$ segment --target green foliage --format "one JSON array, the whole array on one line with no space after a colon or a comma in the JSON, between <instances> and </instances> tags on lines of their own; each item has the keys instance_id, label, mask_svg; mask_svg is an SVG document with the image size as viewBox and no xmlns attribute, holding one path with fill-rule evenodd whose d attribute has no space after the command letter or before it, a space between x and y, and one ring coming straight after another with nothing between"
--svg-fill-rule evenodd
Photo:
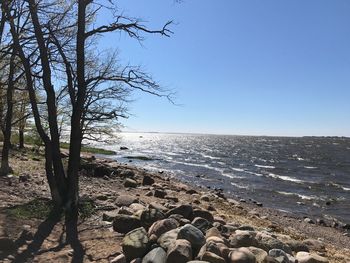
<instances>
[{"instance_id":1,"label":"green foliage","mask_svg":"<svg viewBox=\"0 0 350 263\"><path fill-rule=\"evenodd\" d=\"M94 202L91 200L84 200L79 203L79 214L80 218L85 219L90 217L95 213L96 209Z\"/></svg>"},{"instance_id":2,"label":"green foliage","mask_svg":"<svg viewBox=\"0 0 350 263\"><path fill-rule=\"evenodd\" d=\"M54 216L52 212L54 207L52 201L45 199L37 198L27 203L11 207L7 209L8 214L16 218L23 219L30 219L34 218L41 219L45 219Z\"/></svg>"}]
</instances>

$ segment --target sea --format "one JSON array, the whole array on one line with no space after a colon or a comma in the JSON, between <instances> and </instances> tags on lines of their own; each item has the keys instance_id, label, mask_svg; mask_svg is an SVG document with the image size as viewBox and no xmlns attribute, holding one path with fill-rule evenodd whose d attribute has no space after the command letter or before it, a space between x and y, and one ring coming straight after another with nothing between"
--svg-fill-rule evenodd
<instances>
[{"instance_id":1,"label":"sea","mask_svg":"<svg viewBox=\"0 0 350 263\"><path fill-rule=\"evenodd\" d=\"M123 163L129 163L150 170L161 171L189 184L214 189L222 189L229 196L247 200L251 199L261 203L265 206L301 216L308 216L350 223L350 138L342 137L277 137L255 136L212 135L192 134L145 133L120 133L118 142L103 147L118 152L112 158ZM127 147L127 150L120 150L120 147Z\"/></svg>"}]
</instances>

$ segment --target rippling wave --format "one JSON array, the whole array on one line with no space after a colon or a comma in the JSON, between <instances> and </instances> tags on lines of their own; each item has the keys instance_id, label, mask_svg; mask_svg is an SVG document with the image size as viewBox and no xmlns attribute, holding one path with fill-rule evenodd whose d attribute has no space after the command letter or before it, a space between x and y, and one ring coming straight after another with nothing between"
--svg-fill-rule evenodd
<instances>
[{"instance_id":1,"label":"rippling wave","mask_svg":"<svg viewBox=\"0 0 350 263\"><path fill-rule=\"evenodd\" d=\"M127 146L129 150L121 151L114 157L123 163L131 161L136 165L152 169L166 170L184 181L205 187L220 188L232 195L243 198L252 198L268 206L284 210L320 216L326 214L350 223L350 138L327 138L307 137L299 138L204 135L182 134L136 133L123 133L120 143L106 148L117 150L122 146ZM128 156L136 156L141 158L128 159ZM303 206L299 205L302 200Z\"/></svg>"}]
</instances>

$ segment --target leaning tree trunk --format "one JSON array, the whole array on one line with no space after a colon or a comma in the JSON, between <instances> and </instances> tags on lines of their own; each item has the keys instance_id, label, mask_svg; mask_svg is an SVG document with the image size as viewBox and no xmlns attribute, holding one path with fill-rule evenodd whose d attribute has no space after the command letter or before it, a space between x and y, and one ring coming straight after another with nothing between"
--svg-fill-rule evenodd
<instances>
[{"instance_id":1,"label":"leaning tree trunk","mask_svg":"<svg viewBox=\"0 0 350 263\"><path fill-rule=\"evenodd\" d=\"M0 175L6 175L11 172L12 172L12 170L9 164L9 151L11 147L11 130L12 126L13 104L13 100L14 82L14 78L15 64L14 60L15 56L15 49L13 49L13 54L11 55L10 64L10 68L8 78L8 83L6 96L7 102L7 110L5 120L5 125L3 134L4 136L2 154L1 158L1 162Z\"/></svg>"}]
</instances>

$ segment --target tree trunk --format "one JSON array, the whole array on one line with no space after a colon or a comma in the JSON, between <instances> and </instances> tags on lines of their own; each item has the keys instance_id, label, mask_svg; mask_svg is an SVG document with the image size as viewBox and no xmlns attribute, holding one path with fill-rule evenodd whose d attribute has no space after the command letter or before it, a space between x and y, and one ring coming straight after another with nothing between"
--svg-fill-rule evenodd
<instances>
[{"instance_id":1,"label":"tree trunk","mask_svg":"<svg viewBox=\"0 0 350 263\"><path fill-rule=\"evenodd\" d=\"M10 63L10 68L8 78L8 83L6 96L7 102L7 110L5 120L4 136L2 154L1 158L1 162L0 175L4 176L11 172L13 171L9 165L9 151L11 147L11 130L12 126L13 104L13 100L14 82L14 78L15 64L14 60L16 52L15 48L14 50L13 48Z\"/></svg>"},{"instance_id":2,"label":"tree trunk","mask_svg":"<svg viewBox=\"0 0 350 263\"><path fill-rule=\"evenodd\" d=\"M24 149L24 131L21 129L19 129L19 149Z\"/></svg>"},{"instance_id":3,"label":"tree trunk","mask_svg":"<svg viewBox=\"0 0 350 263\"><path fill-rule=\"evenodd\" d=\"M77 80L78 88L75 100L73 106L73 110L71 120L70 145L68 167L69 194L70 210L74 215L77 211L79 192L79 180L78 175L80 163L80 159L82 136L82 114L85 101L86 93L85 70L85 39L86 13L87 1L83 0L78 0L78 26L76 47L77 61Z\"/></svg>"}]
</instances>

